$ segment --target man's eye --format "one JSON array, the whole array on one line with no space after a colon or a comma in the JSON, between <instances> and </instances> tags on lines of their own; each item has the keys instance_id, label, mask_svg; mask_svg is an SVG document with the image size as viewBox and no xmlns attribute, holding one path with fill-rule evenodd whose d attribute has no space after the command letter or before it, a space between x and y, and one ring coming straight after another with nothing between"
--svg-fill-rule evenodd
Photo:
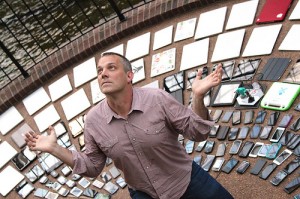
<instances>
[{"instance_id":1,"label":"man's eye","mask_svg":"<svg viewBox=\"0 0 300 199\"><path fill-rule=\"evenodd\" d=\"M98 74L101 74L103 70L101 68L99 71L98 69Z\"/></svg>"}]
</instances>

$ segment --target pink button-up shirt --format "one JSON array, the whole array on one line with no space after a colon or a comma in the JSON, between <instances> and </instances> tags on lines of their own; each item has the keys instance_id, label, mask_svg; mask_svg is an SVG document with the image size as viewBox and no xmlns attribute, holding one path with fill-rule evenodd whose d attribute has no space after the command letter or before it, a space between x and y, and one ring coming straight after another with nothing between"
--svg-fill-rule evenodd
<instances>
[{"instance_id":1,"label":"pink button-up shirt","mask_svg":"<svg viewBox=\"0 0 300 199\"><path fill-rule=\"evenodd\" d=\"M84 132L86 149L84 153L73 151L73 155L74 165L73 172L78 174L96 177L100 174L105 164L106 158L109 157L114 161L115 166L123 172L125 180L132 188L142 191L148 194L153 198L170 199L180 198L186 190L190 181L192 165L192 160L186 152L184 148L178 141L178 134L183 134L184 137L191 140L201 141L206 139L213 123L202 119L189 108L181 104L170 95L164 91L159 89L141 88L134 88L132 107L126 120L112 111L105 100L96 105L88 114L85 123L85 128Z\"/></svg>"}]
</instances>

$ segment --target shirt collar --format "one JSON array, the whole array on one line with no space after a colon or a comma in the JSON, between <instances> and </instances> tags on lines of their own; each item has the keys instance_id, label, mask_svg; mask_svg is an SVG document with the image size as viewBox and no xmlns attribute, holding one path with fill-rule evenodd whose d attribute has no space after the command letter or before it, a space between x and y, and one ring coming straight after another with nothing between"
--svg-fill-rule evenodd
<instances>
[{"instance_id":1,"label":"shirt collar","mask_svg":"<svg viewBox=\"0 0 300 199\"><path fill-rule=\"evenodd\" d=\"M129 112L130 115L133 111L139 111L144 112L143 108L140 94L139 89L133 88L133 98L131 110ZM104 107L107 123L109 123L111 122L113 118L118 118L116 119L122 118L114 112L109 106L107 100L107 98L105 98L104 101Z\"/></svg>"}]
</instances>

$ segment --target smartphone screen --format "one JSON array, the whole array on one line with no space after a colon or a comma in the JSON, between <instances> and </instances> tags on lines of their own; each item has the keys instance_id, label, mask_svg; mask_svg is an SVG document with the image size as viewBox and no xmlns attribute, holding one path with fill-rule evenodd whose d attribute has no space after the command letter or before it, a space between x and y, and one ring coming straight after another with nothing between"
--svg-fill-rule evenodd
<instances>
[{"instance_id":1,"label":"smartphone screen","mask_svg":"<svg viewBox=\"0 0 300 199\"><path fill-rule=\"evenodd\" d=\"M267 152L269 148L271 145L272 144L264 144L260 149L257 155L261 157L266 157Z\"/></svg>"},{"instance_id":2,"label":"smartphone screen","mask_svg":"<svg viewBox=\"0 0 300 199\"><path fill-rule=\"evenodd\" d=\"M284 128L286 128L292 119L293 117L293 115L289 114L288 114L284 115L284 116L280 122L278 126Z\"/></svg>"},{"instance_id":3,"label":"smartphone screen","mask_svg":"<svg viewBox=\"0 0 300 199\"><path fill-rule=\"evenodd\" d=\"M208 142L207 140L204 150L205 153L211 153L213 149L214 145L215 142L211 140L209 140Z\"/></svg>"},{"instance_id":4,"label":"smartphone screen","mask_svg":"<svg viewBox=\"0 0 300 199\"><path fill-rule=\"evenodd\" d=\"M229 126L221 126L219 129L219 131L217 137L218 140L224 140L225 139L227 135L229 130Z\"/></svg>"},{"instance_id":5,"label":"smartphone screen","mask_svg":"<svg viewBox=\"0 0 300 199\"><path fill-rule=\"evenodd\" d=\"M292 153L293 152L287 149L286 149L280 153L274 160L273 162L277 164L277 165L281 165Z\"/></svg>"},{"instance_id":6,"label":"smartphone screen","mask_svg":"<svg viewBox=\"0 0 300 199\"><path fill-rule=\"evenodd\" d=\"M276 112L273 112L271 113L269 118L268 123L269 126L273 126L276 125L277 121L279 117L280 113L275 111Z\"/></svg>"},{"instance_id":7,"label":"smartphone screen","mask_svg":"<svg viewBox=\"0 0 300 199\"><path fill-rule=\"evenodd\" d=\"M242 141L240 140L235 140L232 145L230 149L229 154L237 154L242 143Z\"/></svg>"},{"instance_id":8,"label":"smartphone screen","mask_svg":"<svg viewBox=\"0 0 300 199\"><path fill-rule=\"evenodd\" d=\"M300 118L299 118L291 125L290 129L294 131L296 131L300 130Z\"/></svg>"},{"instance_id":9,"label":"smartphone screen","mask_svg":"<svg viewBox=\"0 0 300 199\"><path fill-rule=\"evenodd\" d=\"M210 134L209 132L209 137L216 137L218 130L220 126L221 125L216 124L212 126L214 127L211 128Z\"/></svg>"},{"instance_id":10,"label":"smartphone screen","mask_svg":"<svg viewBox=\"0 0 300 199\"><path fill-rule=\"evenodd\" d=\"M195 155L193 161L194 159L194 163L195 161L198 165L202 166L201 165L202 156L200 155Z\"/></svg>"},{"instance_id":11,"label":"smartphone screen","mask_svg":"<svg viewBox=\"0 0 300 199\"><path fill-rule=\"evenodd\" d=\"M242 162L238 167L236 171L237 171L237 173L241 174L245 173L245 171L249 168L250 164L249 162L244 160L243 162L242 160Z\"/></svg>"},{"instance_id":12,"label":"smartphone screen","mask_svg":"<svg viewBox=\"0 0 300 199\"><path fill-rule=\"evenodd\" d=\"M230 128L228 136L228 140L230 140L231 141L236 139L237 137L238 131L239 133L239 128L237 127L234 127Z\"/></svg>"},{"instance_id":13,"label":"smartphone screen","mask_svg":"<svg viewBox=\"0 0 300 199\"><path fill-rule=\"evenodd\" d=\"M232 158L228 160L228 161L224 166L222 169L222 171L226 173L230 173L234 167L238 164L239 160L236 159L232 157Z\"/></svg>"},{"instance_id":14,"label":"smartphone screen","mask_svg":"<svg viewBox=\"0 0 300 199\"><path fill-rule=\"evenodd\" d=\"M272 163L271 163L267 165L262 171L259 176L259 177L263 179L267 179L272 172L276 169L277 165L278 164Z\"/></svg>"},{"instance_id":15,"label":"smartphone screen","mask_svg":"<svg viewBox=\"0 0 300 199\"><path fill-rule=\"evenodd\" d=\"M261 132L259 138L262 139L268 139L269 135L272 130L272 126L264 126L264 127Z\"/></svg>"},{"instance_id":16,"label":"smartphone screen","mask_svg":"<svg viewBox=\"0 0 300 199\"><path fill-rule=\"evenodd\" d=\"M207 156L202 165L202 167L205 171L209 171L212 165L215 158L215 155L207 155Z\"/></svg>"},{"instance_id":17,"label":"smartphone screen","mask_svg":"<svg viewBox=\"0 0 300 199\"><path fill-rule=\"evenodd\" d=\"M275 131L270 140L272 142L278 142L280 139L285 130L285 128L279 127L278 126L275 130Z\"/></svg>"},{"instance_id":18,"label":"smartphone screen","mask_svg":"<svg viewBox=\"0 0 300 199\"><path fill-rule=\"evenodd\" d=\"M221 122L226 123L228 123L232 116L233 112L234 111L226 111L223 116L221 120Z\"/></svg>"},{"instance_id":19,"label":"smartphone screen","mask_svg":"<svg viewBox=\"0 0 300 199\"><path fill-rule=\"evenodd\" d=\"M250 134L250 138L253 139L259 138L258 137L259 135L261 130L261 126L256 124L252 127L252 129Z\"/></svg>"},{"instance_id":20,"label":"smartphone screen","mask_svg":"<svg viewBox=\"0 0 300 199\"><path fill-rule=\"evenodd\" d=\"M289 143L288 141L287 148L288 148L292 150L296 148L298 145L300 141L300 135L299 134L295 134L291 140L290 141Z\"/></svg>"},{"instance_id":21,"label":"smartphone screen","mask_svg":"<svg viewBox=\"0 0 300 199\"><path fill-rule=\"evenodd\" d=\"M196 150L194 151L201 152L205 145L207 141L206 139L205 141L204 141L199 142L198 146L194 149Z\"/></svg>"},{"instance_id":22,"label":"smartphone screen","mask_svg":"<svg viewBox=\"0 0 300 199\"><path fill-rule=\"evenodd\" d=\"M253 119L254 111L250 110L251 111L246 111L245 114L244 120L244 124L249 124L253 122Z\"/></svg>"},{"instance_id":23,"label":"smartphone screen","mask_svg":"<svg viewBox=\"0 0 300 199\"><path fill-rule=\"evenodd\" d=\"M193 152L194 145L194 141L190 140L189 139L186 143L185 148L187 153L190 154Z\"/></svg>"},{"instance_id":24,"label":"smartphone screen","mask_svg":"<svg viewBox=\"0 0 300 199\"><path fill-rule=\"evenodd\" d=\"M271 183L276 186L280 184L286 177L288 175L285 171L281 170L270 180Z\"/></svg>"},{"instance_id":25,"label":"smartphone screen","mask_svg":"<svg viewBox=\"0 0 300 199\"><path fill-rule=\"evenodd\" d=\"M272 143L268 149L267 151L266 158L270 159L274 159L277 155L281 147L281 144L279 143Z\"/></svg>"},{"instance_id":26,"label":"smartphone screen","mask_svg":"<svg viewBox=\"0 0 300 199\"><path fill-rule=\"evenodd\" d=\"M246 139L247 136L249 131L249 127L248 126L244 126L242 127L241 127L238 137L238 139Z\"/></svg>"},{"instance_id":27,"label":"smartphone screen","mask_svg":"<svg viewBox=\"0 0 300 199\"><path fill-rule=\"evenodd\" d=\"M261 170L266 163L268 161L264 159L258 159L255 164L253 168L251 169L250 173L256 175L258 175Z\"/></svg>"},{"instance_id":28,"label":"smartphone screen","mask_svg":"<svg viewBox=\"0 0 300 199\"><path fill-rule=\"evenodd\" d=\"M220 143L218 146L217 152L216 153L216 157L224 156L226 148L226 143Z\"/></svg>"},{"instance_id":29,"label":"smartphone screen","mask_svg":"<svg viewBox=\"0 0 300 199\"><path fill-rule=\"evenodd\" d=\"M221 114L222 116L223 110L219 109L217 111L216 109L212 118L213 121L218 122L220 118Z\"/></svg>"},{"instance_id":30,"label":"smartphone screen","mask_svg":"<svg viewBox=\"0 0 300 199\"><path fill-rule=\"evenodd\" d=\"M300 157L298 157L296 158L290 162L285 166L283 170L288 174L290 174L297 169L300 165Z\"/></svg>"},{"instance_id":31,"label":"smartphone screen","mask_svg":"<svg viewBox=\"0 0 300 199\"><path fill-rule=\"evenodd\" d=\"M264 122L267 112L263 110L259 111L257 116L255 120L255 123L258 124L262 124Z\"/></svg>"},{"instance_id":32,"label":"smartphone screen","mask_svg":"<svg viewBox=\"0 0 300 199\"><path fill-rule=\"evenodd\" d=\"M233 112L232 125L237 125L241 123L241 111L235 111Z\"/></svg>"},{"instance_id":33,"label":"smartphone screen","mask_svg":"<svg viewBox=\"0 0 300 199\"><path fill-rule=\"evenodd\" d=\"M291 193L295 190L300 186L300 177L297 177L290 182L284 187L284 190L289 194Z\"/></svg>"},{"instance_id":34,"label":"smartphone screen","mask_svg":"<svg viewBox=\"0 0 300 199\"><path fill-rule=\"evenodd\" d=\"M250 152L249 155L249 157L257 157L258 155L258 153L261 148L264 144L265 143L260 142L256 142L254 146Z\"/></svg>"},{"instance_id":35,"label":"smartphone screen","mask_svg":"<svg viewBox=\"0 0 300 199\"><path fill-rule=\"evenodd\" d=\"M288 144L291 139L292 139L295 134L289 131L286 131L282 136L280 140L279 141L280 144L284 146Z\"/></svg>"},{"instance_id":36,"label":"smartphone screen","mask_svg":"<svg viewBox=\"0 0 300 199\"><path fill-rule=\"evenodd\" d=\"M246 141L244 145L239 154L239 157L247 157L251 150L254 145L255 144L251 141Z\"/></svg>"},{"instance_id":37,"label":"smartphone screen","mask_svg":"<svg viewBox=\"0 0 300 199\"><path fill-rule=\"evenodd\" d=\"M215 171L219 171L221 168L225 160L223 157L220 157L216 158L214 165L213 163L212 170Z\"/></svg>"}]
</instances>

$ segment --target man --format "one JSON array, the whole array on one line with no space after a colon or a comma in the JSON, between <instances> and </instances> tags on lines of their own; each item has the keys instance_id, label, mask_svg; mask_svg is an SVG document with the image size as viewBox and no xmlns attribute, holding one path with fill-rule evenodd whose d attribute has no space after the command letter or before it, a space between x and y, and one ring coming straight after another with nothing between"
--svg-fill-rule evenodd
<instances>
[{"instance_id":1,"label":"man","mask_svg":"<svg viewBox=\"0 0 300 199\"><path fill-rule=\"evenodd\" d=\"M233 198L230 194L213 178L199 166L193 162L177 139L179 134L183 134L186 139L201 141L206 139L213 123L209 119L208 111L204 105L203 100L206 92L213 87L221 84L222 70L220 66L203 80L201 78L201 72L199 72L192 86L193 96L192 110L179 103L169 94L159 89L139 88L133 88L132 84L133 74L130 63L125 57L115 53L105 53L99 60L97 67L99 84L102 92L106 95L106 99L102 101L90 110L86 117L84 134L86 149L84 153L69 150L57 145L54 129L50 127L50 136L40 136L33 132L26 134L26 141L30 149L44 151L52 154L73 168L73 173L93 177L98 176L104 167L107 157L112 158L116 167L123 172L125 180L129 186L129 191L132 198L137 199L147 199L154 198L167 199L190 198Z\"/></svg>"}]
</instances>

